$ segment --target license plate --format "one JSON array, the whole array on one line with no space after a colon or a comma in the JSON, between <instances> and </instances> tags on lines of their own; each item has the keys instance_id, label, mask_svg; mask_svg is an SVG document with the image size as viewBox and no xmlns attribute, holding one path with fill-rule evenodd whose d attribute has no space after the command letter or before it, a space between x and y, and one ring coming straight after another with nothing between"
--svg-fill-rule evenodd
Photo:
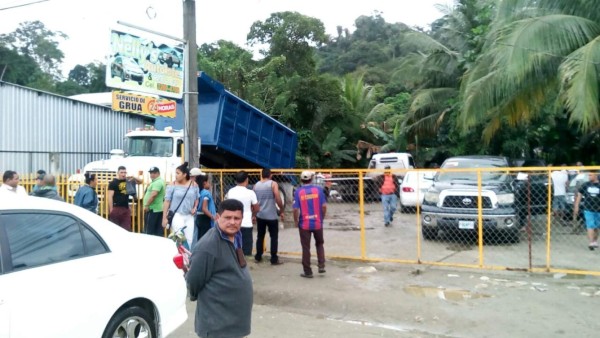
<instances>
[{"instance_id":1,"label":"license plate","mask_svg":"<svg viewBox=\"0 0 600 338\"><path fill-rule=\"evenodd\" d=\"M475 223L474 221L464 221L460 220L459 223L459 229L474 229Z\"/></svg>"}]
</instances>

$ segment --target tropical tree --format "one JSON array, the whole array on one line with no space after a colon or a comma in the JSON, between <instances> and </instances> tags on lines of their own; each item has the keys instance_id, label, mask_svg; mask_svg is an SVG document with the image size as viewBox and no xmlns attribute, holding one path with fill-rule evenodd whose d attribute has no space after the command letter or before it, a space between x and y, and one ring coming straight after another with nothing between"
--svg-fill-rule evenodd
<instances>
[{"instance_id":1,"label":"tropical tree","mask_svg":"<svg viewBox=\"0 0 600 338\"><path fill-rule=\"evenodd\" d=\"M266 58L284 56L286 61L286 67L282 69L282 74L289 75L296 73L300 75L306 75L315 73L315 67L316 63L314 58L315 48L329 41L328 37L325 33L325 29L323 23L318 19L306 16L296 12L282 12L274 13L267 19L263 22L258 20L251 26L250 31L247 36L248 43L252 46L259 44L268 45L268 49L261 50L261 52Z\"/></svg>"},{"instance_id":2,"label":"tropical tree","mask_svg":"<svg viewBox=\"0 0 600 338\"><path fill-rule=\"evenodd\" d=\"M343 161L352 163L356 162L356 150L343 148L348 145L346 143L347 138L343 136L342 130L335 126L327 135L325 139L320 143L317 142L316 145L319 150L320 159L319 164L325 168L339 168Z\"/></svg>"},{"instance_id":3,"label":"tropical tree","mask_svg":"<svg viewBox=\"0 0 600 338\"><path fill-rule=\"evenodd\" d=\"M21 55L25 55L32 58L44 72L56 79L61 77L59 68L65 54L58 48L59 40L69 38L65 34L59 31L49 31L42 22L38 21L21 23L15 31L8 34L4 34L0 35L0 44L5 44L10 46Z\"/></svg>"},{"instance_id":4,"label":"tropical tree","mask_svg":"<svg viewBox=\"0 0 600 338\"><path fill-rule=\"evenodd\" d=\"M375 137L376 138L381 140L385 143L381 147L381 152L403 152L407 150L407 145L406 136L403 132L403 129L399 121L395 126L391 133L387 133L381 129L376 127L370 126L369 125L368 130L372 132Z\"/></svg>"},{"instance_id":5,"label":"tropical tree","mask_svg":"<svg viewBox=\"0 0 600 338\"><path fill-rule=\"evenodd\" d=\"M484 53L477 59L477 63L467 74L463 85L464 99L464 108L459 117L459 123L466 129L485 122L484 139L489 141L503 125L513 126L530 123L549 113L559 116L565 111L569 114L569 121L586 132L600 127L600 15L596 1L546 0L504 0L498 3L497 13L488 35Z\"/></svg>"}]
</instances>

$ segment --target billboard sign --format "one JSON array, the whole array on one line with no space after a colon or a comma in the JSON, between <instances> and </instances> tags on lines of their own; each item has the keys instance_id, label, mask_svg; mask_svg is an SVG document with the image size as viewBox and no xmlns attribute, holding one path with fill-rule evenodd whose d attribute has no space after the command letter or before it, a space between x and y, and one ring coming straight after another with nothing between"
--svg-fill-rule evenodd
<instances>
[{"instance_id":1,"label":"billboard sign","mask_svg":"<svg viewBox=\"0 0 600 338\"><path fill-rule=\"evenodd\" d=\"M140 95L132 93L128 93L120 91L112 91L112 110L145 115L158 116L170 118L175 118L176 114L176 102L172 100Z\"/></svg>"},{"instance_id":2,"label":"billboard sign","mask_svg":"<svg viewBox=\"0 0 600 338\"><path fill-rule=\"evenodd\" d=\"M180 99L183 95L184 73L184 52L182 48L157 42L128 33L111 30L111 51L107 65L106 74L106 85L109 87L148 93L167 97Z\"/></svg>"}]
</instances>

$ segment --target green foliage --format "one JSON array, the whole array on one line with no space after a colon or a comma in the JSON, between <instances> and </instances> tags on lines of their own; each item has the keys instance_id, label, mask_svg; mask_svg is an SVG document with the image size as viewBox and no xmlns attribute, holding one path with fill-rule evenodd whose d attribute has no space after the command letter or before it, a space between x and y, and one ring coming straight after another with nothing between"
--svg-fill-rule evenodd
<instances>
[{"instance_id":1,"label":"green foliage","mask_svg":"<svg viewBox=\"0 0 600 338\"><path fill-rule=\"evenodd\" d=\"M44 72L56 79L60 78L60 74L59 67L64 56L63 52L58 47L59 39L67 39L66 35L59 31L55 32L47 29L44 24L39 21L21 23L17 29L12 33L0 35L0 43L10 46L21 55L25 55L32 58Z\"/></svg>"},{"instance_id":2,"label":"green foliage","mask_svg":"<svg viewBox=\"0 0 600 338\"><path fill-rule=\"evenodd\" d=\"M323 24L320 20L303 15L297 12L279 12L273 14L263 22L259 21L253 23L247 36L247 40L251 46L258 44L265 44L269 45L268 50L263 50L260 52L268 58L272 57L285 56L286 60L286 66L283 74L290 75L294 73L304 75L315 73L314 47L319 46L328 41Z\"/></svg>"}]
</instances>

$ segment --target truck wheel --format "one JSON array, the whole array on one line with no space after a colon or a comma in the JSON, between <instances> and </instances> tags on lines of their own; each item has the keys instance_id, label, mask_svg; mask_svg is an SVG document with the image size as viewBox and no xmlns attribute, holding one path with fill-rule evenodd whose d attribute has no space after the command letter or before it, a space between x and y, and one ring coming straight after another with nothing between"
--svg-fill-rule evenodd
<instances>
[{"instance_id":1,"label":"truck wheel","mask_svg":"<svg viewBox=\"0 0 600 338\"><path fill-rule=\"evenodd\" d=\"M438 229L433 227L430 227L422 226L422 235L424 239L429 240L435 240L437 237Z\"/></svg>"}]
</instances>

